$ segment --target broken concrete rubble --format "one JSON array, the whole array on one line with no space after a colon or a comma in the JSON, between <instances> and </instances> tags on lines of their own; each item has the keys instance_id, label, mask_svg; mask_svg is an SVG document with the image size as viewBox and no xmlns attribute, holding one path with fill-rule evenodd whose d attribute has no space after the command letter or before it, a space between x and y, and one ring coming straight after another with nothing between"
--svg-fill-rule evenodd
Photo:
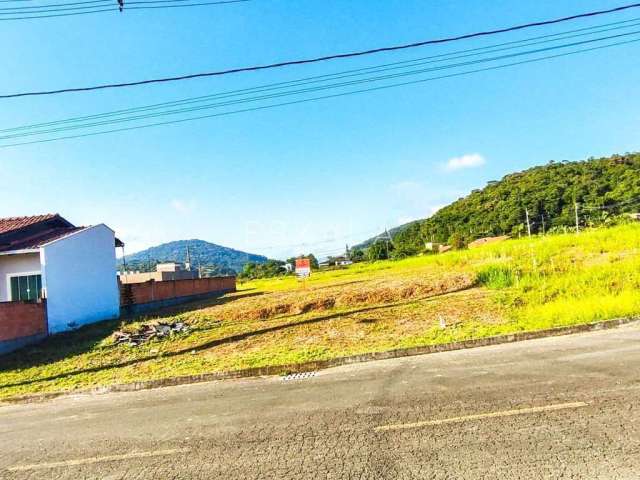
<instances>
[{"instance_id":1,"label":"broken concrete rubble","mask_svg":"<svg viewBox=\"0 0 640 480\"><path fill-rule=\"evenodd\" d=\"M130 346L137 346L154 338L163 338L176 333L188 332L188 327L184 322L162 323L163 322L155 324L144 324L136 330L131 332L125 331L117 331L113 333L114 340L114 344L126 344Z\"/></svg>"}]
</instances>

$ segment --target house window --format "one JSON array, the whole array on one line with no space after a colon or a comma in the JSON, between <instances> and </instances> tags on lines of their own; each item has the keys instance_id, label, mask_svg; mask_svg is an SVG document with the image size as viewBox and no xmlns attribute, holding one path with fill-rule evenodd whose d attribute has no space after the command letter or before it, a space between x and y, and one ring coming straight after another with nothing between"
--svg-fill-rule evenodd
<instances>
[{"instance_id":1,"label":"house window","mask_svg":"<svg viewBox=\"0 0 640 480\"><path fill-rule=\"evenodd\" d=\"M11 288L11 301L32 301L41 298L42 290L41 274L33 274L35 275L18 276L14 276L10 278Z\"/></svg>"}]
</instances>

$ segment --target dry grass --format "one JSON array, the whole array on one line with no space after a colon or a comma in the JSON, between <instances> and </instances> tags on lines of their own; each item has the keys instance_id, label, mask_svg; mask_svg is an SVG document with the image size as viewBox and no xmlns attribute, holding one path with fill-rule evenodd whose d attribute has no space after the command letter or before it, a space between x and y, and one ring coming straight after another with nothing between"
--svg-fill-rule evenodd
<instances>
[{"instance_id":1,"label":"dry grass","mask_svg":"<svg viewBox=\"0 0 640 480\"><path fill-rule=\"evenodd\" d=\"M0 397L39 392L70 390L113 384L271 365L284 365L404 347L445 343L508 333L582 323L622 316L637 315L640 311L640 224L612 229L536 239L513 240L473 250L369 264L357 264L343 270L314 274L305 289L292 277L255 281L242 285L240 291L221 298L166 310L151 318L128 320L132 329L148 321L182 321L189 324L190 332L132 347L114 344L111 333L127 325L111 322L90 326L68 334L52 337L42 344L0 359Z\"/></svg>"},{"instance_id":2,"label":"dry grass","mask_svg":"<svg viewBox=\"0 0 640 480\"><path fill-rule=\"evenodd\" d=\"M264 320L283 315L297 315L337 308L348 308L363 305L374 305L398 302L403 300L423 298L468 288L474 284L474 276L469 274L443 273L439 275L426 275L395 279L378 279L344 283L334 286L313 286L306 289L300 288L290 291L269 293L264 295L241 299L223 306L218 306L207 312L223 319L240 320Z\"/></svg>"}]
</instances>

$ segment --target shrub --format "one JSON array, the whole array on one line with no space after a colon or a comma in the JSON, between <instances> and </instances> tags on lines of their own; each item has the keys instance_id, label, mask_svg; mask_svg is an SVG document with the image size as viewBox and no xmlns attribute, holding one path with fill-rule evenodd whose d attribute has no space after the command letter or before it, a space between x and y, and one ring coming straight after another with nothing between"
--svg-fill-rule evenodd
<instances>
[{"instance_id":1,"label":"shrub","mask_svg":"<svg viewBox=\"0 0 640 480\"><path fill-rule=\"evenodd\" d=\"M478 272L477 277L478 283L492 289L504 289L513 286L515 282L516 274L511 267L503 266L491 265Z\"/></svg>"}]
</instances>

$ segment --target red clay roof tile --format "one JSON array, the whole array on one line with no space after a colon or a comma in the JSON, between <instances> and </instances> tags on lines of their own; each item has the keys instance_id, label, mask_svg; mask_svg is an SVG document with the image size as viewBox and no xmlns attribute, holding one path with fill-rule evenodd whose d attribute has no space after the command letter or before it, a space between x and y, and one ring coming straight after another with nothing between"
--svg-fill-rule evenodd
<instances>
[{"instance_id":1,"label":"red clay roof tile","mask_svg":"<svg viewBox=\"0 0 640 480\"><path fill-rule=\"evenodd\" d=\"M28 216L16 217L0 218L0 234L7 233L11 231L18 230L27 226L39 223L56 217L59 214L43 214L45 215Z\"/></svg>"}]
</instances>

